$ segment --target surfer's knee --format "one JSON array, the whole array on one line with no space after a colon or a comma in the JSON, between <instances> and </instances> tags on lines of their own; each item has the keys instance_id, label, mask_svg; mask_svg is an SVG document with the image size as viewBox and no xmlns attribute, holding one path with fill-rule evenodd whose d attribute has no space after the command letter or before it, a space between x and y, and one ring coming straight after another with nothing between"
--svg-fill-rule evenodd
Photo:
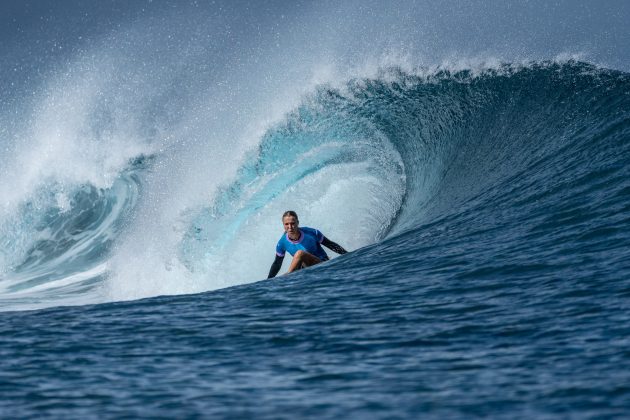
<instances>
[{"instance_id":1,"label":"surfer's knee","mask_svg":"<svg viewBox=\"0 0 630 420\"><path fill-rule=\"evenodd\" d=\"M299 250L295 253L294 258L302 259L306 253L305 252L304 250Z\"/></svg>"}]
</instances>

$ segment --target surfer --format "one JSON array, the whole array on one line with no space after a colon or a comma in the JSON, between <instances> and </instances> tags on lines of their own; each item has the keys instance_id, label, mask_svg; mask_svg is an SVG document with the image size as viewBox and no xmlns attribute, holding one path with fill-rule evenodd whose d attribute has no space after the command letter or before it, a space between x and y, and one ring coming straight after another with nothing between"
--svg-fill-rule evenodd
<instances>
[{"instance_id":1,"label":"surfer","mask_svg":"<svg viewBox=\"0 0 630 420\"><path fill-rule=\"evenodd\" d=\"M347 251L341 246L325 237L319 230L307 227L299 227L299 221L296 212L292 211L287 211L282 215L282 220L285 232L277 243L275 259L270 269L268 278L274 278L280 270L286 251L293 255L293 259L287 273L318 264L329 259L322 245L339 254L345 254Z\"/></svg>"}]
</instances>

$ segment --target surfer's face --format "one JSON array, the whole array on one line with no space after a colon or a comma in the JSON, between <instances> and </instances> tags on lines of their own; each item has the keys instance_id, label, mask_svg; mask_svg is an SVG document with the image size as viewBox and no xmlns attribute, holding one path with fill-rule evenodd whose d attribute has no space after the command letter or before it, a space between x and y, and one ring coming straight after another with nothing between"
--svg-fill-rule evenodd
<instances>
[{"instance_id":1,"label":"surfer's face","mask_svg":"<svg viewBox=\"0 0 630 420\"><path fill-rule=\"evenodd\" d=\"M283 224L285 232L291 236L295 237L298 233L299 222L298 221L294 216L285 216L283 219Z\"/></svg>"}]
</instances>

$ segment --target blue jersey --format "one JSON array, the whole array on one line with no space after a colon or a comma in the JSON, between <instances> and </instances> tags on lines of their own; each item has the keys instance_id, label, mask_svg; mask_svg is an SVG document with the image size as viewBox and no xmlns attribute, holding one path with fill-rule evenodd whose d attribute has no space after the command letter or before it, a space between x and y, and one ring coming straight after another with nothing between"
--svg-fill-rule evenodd
<instances>
[{"instance_id":1,"label":"blue jersey","mask_svg":"<svg viewBox=\"0 0 630 420\"><path fill-rule=\"evenodd\" d=\"M286 252L288 252L293 256L299 250L303 250L319 258L320 260L325 261L329 259L321 244L324 239L324 235L316 229L305 227L300 227L300 237L296 242L289 239L286 233L279 240L276 247L276 256L284 257Z\"/></svg>"}]
</instances>

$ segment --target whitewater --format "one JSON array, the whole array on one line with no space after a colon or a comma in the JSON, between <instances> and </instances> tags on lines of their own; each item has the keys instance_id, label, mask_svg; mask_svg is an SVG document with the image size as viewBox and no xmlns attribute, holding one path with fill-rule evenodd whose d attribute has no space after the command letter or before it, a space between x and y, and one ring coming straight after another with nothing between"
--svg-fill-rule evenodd
<instances>
[{"instance_id":1,"label":"whitewater","mask_svg":"<svg viewBox=\"0 0 630 420\"><path fill-rule=\"evenodd\" d=\"M40 3L5 6L0 99L0 417L208 417L317 418L626 417L630 411L630 329L630 54L626 50L628 6L610 4L594 12L584 3L454 5L454 10L424 3L270 4L150 2L124 5L90 2L46 7ZM351 252L289 276L266 279L282 229L280 217L285 210L297 210L302 225L315 227ZM549 23L558 15L581 24L569 27ZM526 24L538 25L536 35L520 35ZM503 32L494 36L481 22Z\"/></svg>"}]
</instances>

